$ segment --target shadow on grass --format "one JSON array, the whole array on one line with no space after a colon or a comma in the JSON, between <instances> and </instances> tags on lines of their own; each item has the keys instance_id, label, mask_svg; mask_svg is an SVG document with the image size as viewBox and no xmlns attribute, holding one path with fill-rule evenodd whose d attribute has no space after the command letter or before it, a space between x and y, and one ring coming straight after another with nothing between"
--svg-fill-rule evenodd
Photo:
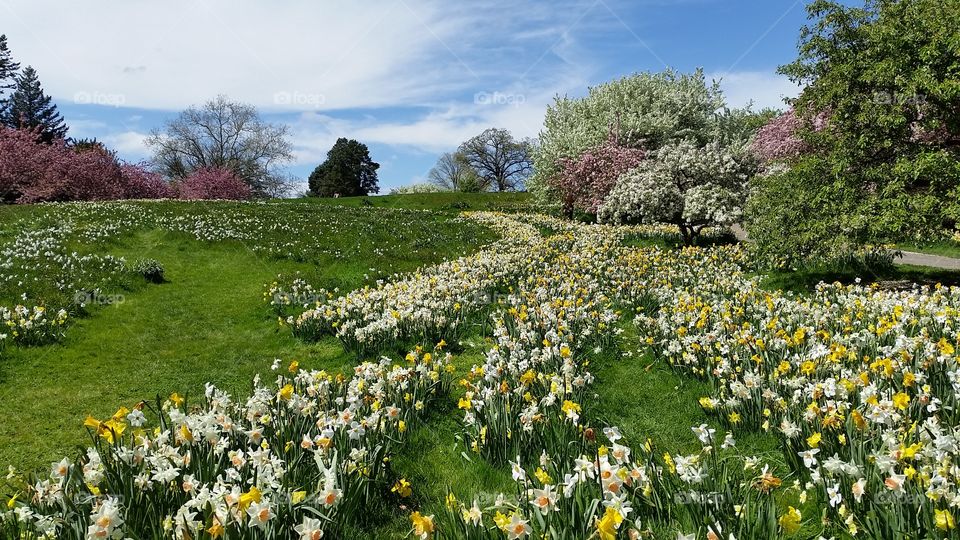
<instances>
[{"instance_id":1,"label":"shadow on grass","mask_svg":"<svg viewBox=\"0 0 960 540\"><path fill-rule=\"evenodd\" d=\"M624 237L623 244L628 247L658 247L666 249L682 248L684 245L679 235L675 237L670 237L652 238L638 234L630 234ZM700 247L710 247L734 244L738 243L737 239L731 234L725 234L720 236L710 237L699 237L694 240L693 246Z\"/></svg>"},{"instance_id":2,"label":"shadow on grass","mask_svg":"<svg viewBox=\"0 0 960 540\"><path fill-rule=\"evenodd\" d=\"M761 282L761 286L769 290L779 290L806 293L813 291L819 282L852 284L859 278L862 284L878 284L884 287L895 289L910 289L915 284L932 286L938 284L946 286L960 285L960 270L952 270L910 265L897 265L891 268L879 270L816 268L795 271L771 272L767 273Z\"/></svg>"}]
</instances>

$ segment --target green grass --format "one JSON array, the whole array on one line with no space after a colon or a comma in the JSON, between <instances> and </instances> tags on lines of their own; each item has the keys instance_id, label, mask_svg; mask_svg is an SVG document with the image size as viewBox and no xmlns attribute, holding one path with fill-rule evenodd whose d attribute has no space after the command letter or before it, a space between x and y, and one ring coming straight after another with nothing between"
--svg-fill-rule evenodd
<instances>
[{"instance_id":1,"label":"green grass","mask_svg":"<svg viewBox=\"0 0 960 540\"><path fill-rule=\"evenodd\" d=\"M442 192L436 193L390 195L364 197L312 198L305 199L313 204L355 207L371 206L381 208L396 208L437 210L455 213L462 211L525 211L531 209L531 194L524 192L485 193L464 193Z\"/></svg>"},{"instance_id":2,"label":"green grass","mask_svg":"<svg viewBox=\"0 0 960 540\"><path fill-rule=\"evenodd\" d=\"M445 240L428 243L414 233L410 244L382 252L351 248L359 236L373 244L389 244L395 236L392 224L360 219L357 231L321 240L320 244L343 252L338 258L321 257L317 264L257 255L241 242L200 242L180 233L151 230L139 231L87 249L132 259L153 257L165 266L167 282L157 285L141 283L109 293L122 295L121 303L93 308L90 314L74 320L61 343L38 347L9 347L0 360L0 405L12 421L0 423L0 463L27 469L42 467L87 440L81 423L88 413L100 418L111 414L119 407L173 392L197 394L208 381L230 391L246 395L254 374L266 375L274 358L300 361L305 368L350 369L356 362L333 337L311 345L292 338L262 301L263 287L281 273L301 272L311 283L334 284L349 290L371 282L370 267L404 271L473 250L492 239L489 232L463 234L472 227L446 217L430 223ZM44 211L41 207L22 207L0 215L0 222L7 225L19 218L35 218Z\"/></svg>"},{"instance_id":3,"label":"green grass","mask_svg":"<svg viewBox=\"0 0 960 540\"><path fill-rule=\"evenodd\" d=\"M122 295L122 302L95 308L72 323L63 342L48 346L7 349L0 360L0 404L11 421L0 423L0 464L11 464L22 470L44 469L64 455L73 455L89 442L82 422L87 415L106 418L119 408L175 392L197 396L208 382L240 396L248 394L253 376L274 377L269 368L274 359L298 360L302 367L348 372L359 360L331 336L316 343L301 342L279 327L276 317L262 299L264 286L280 274L299 272L311 283L351 290L382 276L383 272L371 275L371 267L404 272L476 249L494 238L490 232L453 218L460 210L443 208L450 199L413 196L380 197L394 208L441 209L439 214L424 215L425 226L435 229L431 235L418 234L406 214L383 211L361 212L355 222L347 220L347 233L321 238L317 244L342 255L309 257L302 261L259 255L241 241L200 242L185 234L154 229L140 230L100 243L71 242L71 249L122 256L128 259L153 258L165 265L166 283L151 285L140 279L110 293ZM455 399L432 414L426 425L412 426L409 440L394 462L395 470L415 484L416 496L404 505L439 509L449 488L466 495L510 489L510 475L479 460L465 463L455 437L460 425ZM396 505L371 510L369 530L350 533L371 538L402 537L409 529L409 508ZM54 218L41 207L0 207L0 232L9 238L29 223L47 223ZM462 373L481 358L482 339L479 346L462 353L456 361ZM523 200L523 196L474 197L472 206L493 207L505 200ZM339 213L339 205L309 200L306 206L324 206L320 213ZM160 203L176 212L187 212L184 203ZM406 235L403 241L396 240L399 221ZM337 203L354 203L349 199L338 199ZM379 244L389 249L368 249Z\"/></svg>"}]
</instances>

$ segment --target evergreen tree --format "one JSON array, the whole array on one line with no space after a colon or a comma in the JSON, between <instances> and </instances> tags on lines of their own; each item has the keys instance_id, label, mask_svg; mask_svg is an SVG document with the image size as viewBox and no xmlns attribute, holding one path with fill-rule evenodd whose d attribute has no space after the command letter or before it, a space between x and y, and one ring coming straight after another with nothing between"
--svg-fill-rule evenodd
<instances>
[{"instance_id":1,"label":"evergreen tree","mask_svg":"<svg viewBox=\"0 0 960 540\"><path fill-rule=\"evenodd\" d=\"M20 68L20 64L13 61L12 55L8 47L6 35L0 35L0 97L2 97L6 90L14 88L16 75Z\"/></svg>"},{"instance_id":2,"label":"evergreen tree","mask_svg":"<svg viewBox=\"0 0 960 540\"><path fill-rule=\"evenodd\" d=\"M36 128L40 129L40 140L49 143L56 139L65 137L68 129L56 107L43 90L36 72L32 67L28 66L16 77L16 84L13 92L7 100L0 121L5 126L17 129Z\"/></svg>"},{"instance_id":3,"label":"evergreen tree","mask_svg":"<svg viewBox=\"0 0 960 540\"><path fill-rule=\"evenodd\" d=\"M327 160L318 166L309 177L309 195L321 197L346 196L362 196L379 192L377 172L379 165L370 158L368 147L358 141L339 138L327 155Z\"/></svg>"}]
</instances>

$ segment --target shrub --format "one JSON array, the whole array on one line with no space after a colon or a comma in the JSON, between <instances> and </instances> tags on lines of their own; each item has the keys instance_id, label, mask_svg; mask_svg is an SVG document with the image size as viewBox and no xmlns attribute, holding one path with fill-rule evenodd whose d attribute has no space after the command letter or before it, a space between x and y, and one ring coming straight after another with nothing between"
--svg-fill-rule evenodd
<instances>
[{"instance_id":1,"label":"shrub","mask_svg":"<svg viewBox=\"0 0 960 540\"><path fill-rule=\"evenodd\" d=\"M745 225L759 253L764 259L794 266L801 266L858 251L861 246L906 241L931 241L945 236L955 218L960 216L960 188L948 188L960 185L960 164L946 152L938 151L914 157L905 156L892 165L874 167L869 175L864 176L862 186L850 181L851 170L838 169L830 156L810 156L802 158L789 169L778 174L759 176L754 179L747 208ZM914 188L918 183L930 186L923 192Z\"/></svg>"},{"instance_id":2,"label":"shrub","mask_svg":"<svg viewBox=\"0 0 960 540\"><path fill-rule=\"evenodd\" d=\"M60 139L48 144L41 142L36 130L19 130L0 128L0 201L27 203L50 201L95 200L111 200L129 197L131 180L142 173L134 174L133 166L121 166L113 154L101 145L88 143L70 146ZM162 182L162 178L152 178L149 183Z\"/></svg>"},{"instance_id":3,"label":"shrub","mask_svg":"<svg viewBox=\"0 0 960 540\"><path fill-rule=\"evenodd\" d=\"M160 174L148 170L144 164L132 164L128 163L120 166L123 177L126 191L125 196L130 199L150 199L175 198L175 192L169 183Z\"/></svg>"},{"instance_id":4,"label":"shrub","mask_svg":"<svg viewBox=\"0 0 960 540\"><path fill-rule=\"evenodd\" d=\"M165 276L165 272L164 268L160 262L154 259L138 259L133 266L133 271L143 276L148 281L154 283L163 283Z\"/></svg>"},{"instance_id":5,"label":"shrub","mask_svg":"<svg viewBox=\"0 0 960 540\"><path fill-rule=\"evenodd\" d=\"M55 201L89 201L122 199L126 196L125 184L120 166L113 155L102 147L96 146L76 149L66 146L61 140L53 143L46 153L50 158L41 176L24 187L19 202L28 203Z\"/></svg>"},{"instance_id":6,"label":"shrub","mask_svg":"<svg viewBox=\"0 0 960 540\"><path fill-rule=\"evenodd\" d=\"M195 172L179 183L177 187L179 199L207 199L240 200L250 199L252 192L251 188L231 171L226 169L212 168L204 168Z\"/></svg>"},{"instance_id":7,"label":"shrub","mask_svg":"<svg viewBox=\"0 0 960 540\"><path fill-rule=\"evenodd\" d=\"M390 195L403 194L433 193L448 192L449 190L437 185L430 183L417 183L409 185L397 187L390 189Z\"/></svg>"}]
</instances>

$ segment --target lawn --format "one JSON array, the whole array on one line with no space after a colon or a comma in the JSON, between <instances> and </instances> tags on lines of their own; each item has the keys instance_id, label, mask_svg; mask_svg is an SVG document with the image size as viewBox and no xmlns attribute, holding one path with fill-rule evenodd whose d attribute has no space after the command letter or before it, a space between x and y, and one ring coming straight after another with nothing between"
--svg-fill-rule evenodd
<instances>
[{"instance_id":1,"label":"lawn","mask_svg":"<svg viewBox=\"0 0 960 540\"><path fill-rule=\"evenodd\" d=\"M122 299L114 304L93 307L70 325L62 342L38 347L9 347L0 363L0 404L16 421L0 425L0 462L28 469L44 466L72 447L89 442L82 424L88 413L98 417L111 414L119 406L172 393L199 394L207 381L240 394L247 393L254 374L268 375L273 359L298 360L306 367L349 371L357 359L343 351L334 338L306 345L279 330L277 320L263 300L264 286L279 275L299 272L313 282L350 290L394 271L404 271L471 251L494 238L490 233L443 215L432 215L419 224L414 220L404 224L410 235L406 242L396 243L395 221L404 220L405 214L381 216L364 210L297 204L306 217L333 219L345 213L343 228L336 235L319 234L309 246L315 256L309 261L257 254L249 241L200 241L183 232L134 227L115 238L90 244L73 238L69 246L82 252L106 253L131 260L149 258L161 261L166 271L164 283L153 285L132 277L107 292ZM48 221L48 211L40 207L6 208L0 226L9 235L22 220ZM194 213L186 204L168 204L171 213L184 216ZM40 283L40 297L52 296ZM8 293L5 304L18 300ZM205 214L209 208L198 208L196 214Z\"/></svg>"}]
</instances>

